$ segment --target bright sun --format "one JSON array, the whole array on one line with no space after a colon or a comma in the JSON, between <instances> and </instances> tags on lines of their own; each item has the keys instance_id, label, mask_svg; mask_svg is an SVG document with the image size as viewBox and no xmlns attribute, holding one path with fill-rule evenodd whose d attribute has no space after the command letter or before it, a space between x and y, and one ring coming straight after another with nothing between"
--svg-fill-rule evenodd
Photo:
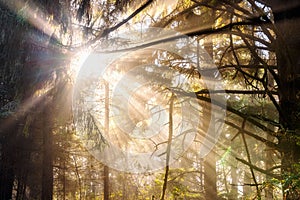
<instances>
[{"instance_id":1,"label":"bright sun","mask_svg":"<svg viewBox=\"0 0 300 200\"><path fill-rule=\"evenodd\" d=\"M70 66L70 70L73 78L76 79L77 76L82 66L88 57L90 53L90 52L86 50L82 50L78 52L73 56L73 58L71 60Z\"/></svg>"}]
</instances>

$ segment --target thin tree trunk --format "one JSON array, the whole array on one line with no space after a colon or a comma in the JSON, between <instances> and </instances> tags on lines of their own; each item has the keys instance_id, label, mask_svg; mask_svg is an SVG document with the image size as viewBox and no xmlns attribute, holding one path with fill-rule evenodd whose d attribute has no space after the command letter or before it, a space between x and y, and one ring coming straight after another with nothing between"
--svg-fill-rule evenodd
<instances>
[{"instance_id":1,"label":"thin tree trunk","mask_svg":"<svg viewBox=\"0 0 300 200\"><path fill-rule=\"evenodd\" d=\"M107 135L109 131L109 85L106 81L105 86L105 129ZM104 200L109 200L109 170L108 166L104 165L103 174L103 180L104 186L103 190L104 194Z\"/></svg>"},{"instance_id":2,"label":"thin tree trunk","mask_svg":"<svg viewBox=\"0 0 300 200\"><path fill-rule=\"evenodd\" d=\"M233 161L232 159L231 170L232 185L230 193L230 198L228 199L232 199L232 200L237 198L238 194L238 182L237 167L237 161L234 159Z\"/></svg>"},{"instance_id":3,"label":"thin tree trunk","mask_svg":"<svg viewBox=\"0 0 300 200\"><path fill-rule=\"evenodd\" d=\"M66 160L64 160L63 163L63 200L67 199L66 198Z\"/></svg>"},{"instance_id":4,"label":"thin tree trunk","mask_svg":"<svg viewBox=\"0 0 300 200\"><path fill-rule=\"evenodd\" d=\"M267 170L272 168L273 166L273 162L272 157L273 159L273 153L274 149L271 148L266 145L265 149L266 153L265 169ZM265 189L265 199L268 200L272 200L273 198L273 187L271 186L267 186ZM274 87L274 80L272 76L270 74L269 77L269 87L272 88ZM267 140L273 142L275 138L272 135L268 134L267 135ZM266 175L266 180L269 181L273 178L268 175ZM272 127L269 123L267 127L271 130L273 129L273 125ZM271 116L270 115L268 112L268 110L266 110L267 116ZM275 63L271 63L274 64L275 66Z\"/></svg>"},{"instance_id":5,"label":"thin tree trunk","mask_svg":"<svg viewBox=\"0 0 300 200\"><path fill-rule=\"evenodd\" d=\"M272 161L272 156L273 158L272 152L273 150L267 147L266 148L266 163L265 165L266 169L270 169L273 166ZM269 187L265 188L265 199L268 200L273 200L273 189L270 185ZM268 175L266 175L266 180L268 181L272 178ZM272 139L270 135L268 135L267 138L268 140Z\"/></svg>"},{"instance_id":6,"label":"thin tree trunk","mask_svg":"<svg viewBox=\"0 0 300 200\"><path fill-rule=\"evenodd\" d=\"M173 108L174 98L173 93L170 99L169 116L169 132L167 145L166 156L166 164L164 180L162 191L161 200L164 200L165 198L167 186L168 181L169 167L170 156L171 152L171 148L173 133Z\"/></svg>"},{"instance_id":7,"label":"thin tree trunk","mask_svg":"<svg viewBox=\"0 0 300 200\"><path fill-rule=\"evenodd\" d=\"M79 190L79 200L83 199L82 198L82 185L81 178L79 172L77 161L74 155L73 158L75 166L75 172L78 180Z\"/></svg>"},{"instance_id":8,"label":"thin tree trunk","mask_svg":"<svg viewBox=\"0 0 300 200\"><path fill-rule=\"evenodd\" d=\"M103 190L104 194L104 200L109 200L109 170L108 166L104 166L103 174L104 174L103 176L104 186Z\"/></svg>"}]
</instances>

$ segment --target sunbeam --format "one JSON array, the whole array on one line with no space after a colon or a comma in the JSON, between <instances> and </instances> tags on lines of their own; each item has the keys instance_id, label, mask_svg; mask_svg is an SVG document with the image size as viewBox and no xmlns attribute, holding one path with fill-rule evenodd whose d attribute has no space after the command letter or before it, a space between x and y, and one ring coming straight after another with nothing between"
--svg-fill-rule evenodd
<instances>
[{"instance_id":1,"label":"sunbeam","mask_svg":"<svg viewBox=\"0 0 300 200\"><path fill-rule=\"evenodd\" d=\"M31 1L17 0L13 0L9 1L1 0L2 3L17 14L21 18L26 21L27 21L33 26L49 36L50 37L54 34L59 25L53 20L53 16L48 14L45 10L43 10Z\"/></svg>"},{"instance_id":2,"label":"sunbeam","mask_svg":"<svg viewBox=\"0 0 300 200\"><path fill-rule=\"evenodd\" d=\"M228 0L224 1L204 0L137 0L0 0L0 199L104 199L168 200L176 199L300 199L300 135L299 119L300 113L299 65L300 45L299 0L280 1L246 0Z\"/></svg>"}]
</instances>

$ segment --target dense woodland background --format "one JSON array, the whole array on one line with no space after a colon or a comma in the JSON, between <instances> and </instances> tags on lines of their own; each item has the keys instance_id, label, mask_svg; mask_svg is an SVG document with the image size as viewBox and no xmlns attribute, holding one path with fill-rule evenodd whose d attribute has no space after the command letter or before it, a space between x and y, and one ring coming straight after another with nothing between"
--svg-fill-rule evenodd
<instances>
[{"instance_id":1,"label":"dense woodland background","mask_svg":"<svg viewBox=\"0 0 300 200\"><path fill-rule=\"evenodd\" d=\"M0 199L44 199L213 199L300 199L300 65L300 23L299 16L300 2L296 0L182 0L174 1L136 0L0 0L0 183ZM204 117L210 115L211 103L227 110L223 129L217 143L211 152L204 157L199 157L199 149L193 148L181 155L179 164L172 164L161 170L137 174L118 171L104 166L86 150L76 132L72 110L72 95L74 79L71 69L80 52L87 48L91 51L98 45L109 46L118 42L120 48L127 48L115 37L119 31L134 28L144 29L152 27L174 30L187 35L191 46L204 49L214 62L215 67L203 67L199 61L196 65L184 65L185 59L157 50L141 57L124 59L122 62L132 66L147 63L163 63L169 69L189 79L193 87L181 92L187 95L192 94L197 97L200 108L194 117L204 121L197 129L201 134L206 132L210 121ZM199 85L201 74L217 72L224 85L224 91L209 91L223 94L227 105L210 100L210 95L205 85ZM164 75L151 74L151 70L143 73L145 79L153 80L164 79ZM85 118L90 129L94 131L95 124L89 118ZM185 51L186 46L180 45L178 51ZM161 69L153 67L152 72ZM105 142L100 139L98 143Z\"/></svg>"}]
</instances>

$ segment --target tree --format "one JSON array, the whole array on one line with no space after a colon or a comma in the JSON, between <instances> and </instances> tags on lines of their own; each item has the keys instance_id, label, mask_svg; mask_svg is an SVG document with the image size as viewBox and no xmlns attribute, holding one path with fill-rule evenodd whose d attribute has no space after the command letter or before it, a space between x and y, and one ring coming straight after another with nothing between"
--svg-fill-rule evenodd
<instances>
[{"instance_id":1,"label":"tree","mask_svg":"<svg viewBox=\"0 0 300 200\"><path fill-rule=\"evenodd\" d=\"M277 37L275 41L278 70L278 79L279 105L280 121L282 126L280 130L279 143L279 147L282 154L282 174L286 173L292 175L297 171L295 164L299 163L300 159L299 155L300 149L298 142L299 126L299 87L297 86L299 82L299 75L300 71L298 54L299 55L300 40L296 35L299 28L299 18L296 10L299 8L299 2L295 1L289 1L284 4L279 1L271 1L273 2L268 2L274 13L274 22L277 29ZM287 184L284 189L286 189L286 199L295 199L299 198L299 189L293 187L289 184Z\"/></svg>"},{"instance_id":2,"label":"tree","mask_svg":"<svg viewBox=\"0 0 300 200\"><path fill-rule=\"evenodd\" d=\"M126 0L116 1L65 0L61 1L35 0L23 4L19 2L1 0L0 5L1 13L0 58L1 62L0 75L0 162L0 199L53 199L53 190L58 193L59 184L63 185L63 197L68 196L68 189L71 197L76 199L76 192L80 193L80 199L89 198L84 192L90 191L98 196L92 172L99 175L99 171L93 169L84 158L71 151L76 148L64 141L67 137L56 137L58 133L63 133L62 128L72 124L70 117L71 93L65 94L70 76L67 68L70 58L83 48L88 47L97 52L96 46L118 44L118 50L136 51L135 58L131 60L132 54L112 64L115 72L128 72L136 65L152 65L142 67L133 74L136 80L147 80L165 83L176 93L186 97L197 97L197 103L184 100L196 108L190 113L182 113L191 117L191 129L197 131L193 147L180 157L185 163L167 165L163 187L163 193L174 198L194 198L191 193L196 193L200 199L202 188L209 192L205 195L209 199L214 199L221 190L223 196L246 194L260 199L264 194L268 198L277 192L276 187L281 187L284 199L299 199L299 193L299 115L300 107L299 95L300 69L298 56L300 52L299 25L299 4L296 0L282 1L227 0L223 1L197 0L181 0L172 6L153 0L135 2ZM205 108L216 106L227 110L222 136L213 151L205 160L213 160L203 164L196 155L206 128L197 126L196 121L201 117L207 117ZM150 26L165 28L182 32L185 36L172 35L168 38L158 38L140 43L114 38L120 29L128 27L141 27L144 36L148 34L143 29ZM197 41L200 46L206 46L206 50L213 58L215 67L208 67L199 61L191 62L184 58L162 49L150 50L155 45L182 39L180 46L177 42L172 47L174 51L185 52L196 49ZM83 110L80 116L91 135L94 147L105 144L105 139L94 121L93 115ZM225 89L209 89L203 84L204 74L210 74L210 77L222 77ZM138 105L151 106L148 100L137 95L133 98ZM130 114L137 123L145 116L132 108ZM227 100L227 104L212 100L213 93L223 95ZM61 149L56 154L54 146L60 144L72 150L67 153ZM187 87L177 84L174 74L188 82ZM150 86L142 89L150 89L162 94L157 84L152 82ZM146 197L158 194L156 185L150 189L154 192ZM139 187L132 197L139 198ZM184 166L191 170L172 170ZM192 61L196 54L186 53ZM44 27L38 26L37 17L43 23ZM183 135L187 137L192 131L186 130ZM162 140L162 144L154 142L157 148L166 142ZM67 173L65 168L69 168L75 173ZM121 63L125 65L121 70L117 65ZM122 141L129 144L129 140L123 137ZM94 88L88 88L84 96ZM189 182L200 184L193 187ZM219 187L208 187L217 183ZM273 190L266 190L267 186L271 186ZM180 112L174 110L174 117ZM103 48L100 53L108 53ZM233 185L228 185L230 177ZM269 154L262 150L268 148ZM139 54L143 48L148 49ZM110 194L118 194L115 190ZM62 103L68 98L67 104ZM182 191L189 195L182 195Z\"/></svg>"},{"instance_id":3,"label":"tree","mask_svg":"<svg viewBox=\"0 0 300 200\"><path fill-rule=\"evenodd\" d=\"M280 106L276 103L277 93L276 87L279 87L278 76L280 72L274 64L270 66L269 60L272 59L269 55L274 51L270 41L275 41L277 33L271 22L272 14L269 8L251 1L246 2L236 1L228 1L219 3L206 1L194 1L194 3L188 3L182 2L182 10L178 10L169 14L162 14L160 17L160 22L154 22L155 25L166 27L171 26L174 21L178 22L180 31L180 26L185 23L182 21L192 14L194 10L202 7L211 8L219 14L217 21L216 26L211 28L199 29L195 31L186 31L185 33L189 36L199 35L205 37L212 35L217 38L219 33L228 39L216 49L215 47L217 61L218 67L226 80L235 79L232 81L239 85L239 90L226 90L233 98L245 95L259 95L268 96L269 100L278 111L281 119ZM233 101L231 105L227 106L227 110L240 118L244 121L237 126L231 123L227 123L240 131L243 136L243 142L247 156L246 160L238 158L242 163L247 165L250 169L251 174L258 195L260 195L259 188L259 184L256 180L254 170L263 171L259 168L255 168L249 150L244 133L278 150L277 145L265 138L249 132L244 124L249 123L265 131L269 135L276 136L275 129L268 127L268 123L275 127L279 126L276 119L268 119L262 114L255 115L247 109L241 110L243 106L249 106L249 98L243 98L244 102ZM200 100L209 102L210 98L203 95L208 91L203 90L196 92ZM197 17L193 17L192 22L197 25ZM228 83L228 87L233 86ZM285 77L283 74L279 76Z\"/></svg>"}]
</instances>

